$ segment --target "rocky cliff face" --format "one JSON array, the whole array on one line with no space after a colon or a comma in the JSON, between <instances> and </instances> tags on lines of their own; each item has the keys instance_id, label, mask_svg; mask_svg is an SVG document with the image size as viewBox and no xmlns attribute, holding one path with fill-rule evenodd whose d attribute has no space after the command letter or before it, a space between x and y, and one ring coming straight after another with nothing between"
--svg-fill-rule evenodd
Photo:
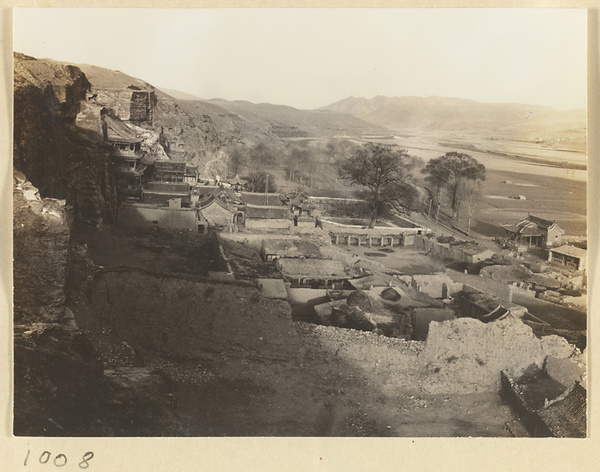
<instances>
[{"instance_id":1,"label":"rocky cliff face","mask_svg":"<svg viewBox=\"0 0 600 472\"><path fill-rule=\"evenodd\" d=\"M59 323L72 318L65 309L65 285L70 228L70 222L67 217L64 200L48 199L41 199L38 190L27 180L23 174L17 171L14 175L13 202L14 268L14 305L15 323Z\"/></svg>"},{"instance_id":2,"label":"rocky cliff face","mask_svg":"<svg viewBox=\"0 0 600 472\"><path fill-rule=\"evenodd\" d=\"M87 103L111 109L119 119L129 121L139 127L160 134L162 147L171 158L181 159L194 165L200 165L217 157L222 146L239 140L239 136L220 122L215 122L209 110L197 109L196 105L177 101L144 81L127 75L121 72L89 65L78 65L92 84ZM88 107L84 106L78 118L82 123L86 121L85 126L93 126L93 123L82 118Z\"/></svg>"},{"instance_id":3,"label":"rocky cliff face","mask_svg":"<svg viewBox=\"0 0 600 472\"><path fill-rule=\"evenodd\" d=\"M65 200L74 210L75 219L100 221L113 213L116 205L116 197L108 170L109 157L96 126L82 127L78 117L91 85L81 70L76 67L47 61L42 61L17 53L15 57L14 98L14 150L13 163L16 170L23 172L29 181L39 189L40 196Z\"/></svg>"},{"instance_id":4,"label":"rocky cliff face","mask_svg":"<svg viewBox=\"0 0 600 472\"><path fill-rule=\"evenodd\" d=\"M171 410L167 405L167 391L163 379L141 369L120 373L129 380L128 384L104 374L100 355L86 334L80 330L73 314L66 304L65 287L69 262L69 249L71 221L65 208L65 201L40 197L40 192L20 172L15 171L13 188L14 262L14 435L46 436L144 435L182 434Z\"/></svg>"},{"instance_id":5,"label":"rocky cliff face","mask_svg":"<svg viewBox=\"0 0 600 472\"><path fill-rule=\"evenodd\" d=\"M98 352L79 327L72 312L67 306L66 288L69 263L71 228L74 221L87 220L97 224L111 215L116 206L116 197L109 169L109 153L103 141L100 124L100 108L89 93L91 84L81 70L76 67L15 54L15 69L13 217L14 253L14 434L19 435L120 435L139 434L139 423L145 421L148 426L147 434L157 434L163 430L174 432L170 410L156 407L164 402L162 379L148 375L141 375L147 384L143 396L105 376ZM139 119L147 119L152 112L152 100L126 104Z\"/></svg>"}]
</instances>

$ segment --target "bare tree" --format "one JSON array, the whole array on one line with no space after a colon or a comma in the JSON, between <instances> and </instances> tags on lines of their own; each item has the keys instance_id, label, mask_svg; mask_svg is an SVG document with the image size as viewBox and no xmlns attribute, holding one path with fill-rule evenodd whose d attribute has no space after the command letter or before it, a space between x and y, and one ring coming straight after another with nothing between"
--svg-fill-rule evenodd
<instances>
[{"instance_id":1,"label":"bare tree","mask_svg":"<svg viewBox=\"0 0 600 472\"><path fill-rule=\"evenodd\" d=\"M484 165L479 163L476 159L467 154L454 152L448 152L443 156L430 160L423 171L429 175L425 179L430 182L435 190L434 195L436 195L439 204L439 199L442 187L446 189L451 202L451 206L454 218L458 219L462 196L460 190L462 183L466 181L484 181L486 177L486 169Z\"/></svg>"},{"instance_id":2,"label":"bare tree","mask_svg":"<svg viewBox=\"0 0 600 472\"><path fill-rule=\"evenodd\" d=\"M391 209L411 208L417 196L417 192L413 185L413 177L412 172L416 164L416 160L409 156L407 152L394 146L369 143L354 150L349 158L338 162L337 169L338 175L352 185L356 184L363 187L357 194L371 206L371 219L368 227L373 228L378 217L386 213Z\"/></svg>"},{"instance_id":3,"label":"bare tree","mask_svg":"<svg viewBox=\"0 0 600 472\"><path fill-rule=\"evenodd\" d=\"M467 233L470 233L471 229L472 218L482 198L482 188L481 181L477 180L473 181L463 181L460 186L459 192L462 203L466 211L468 220L467 225Z\"/></svg>"}]
</instances>

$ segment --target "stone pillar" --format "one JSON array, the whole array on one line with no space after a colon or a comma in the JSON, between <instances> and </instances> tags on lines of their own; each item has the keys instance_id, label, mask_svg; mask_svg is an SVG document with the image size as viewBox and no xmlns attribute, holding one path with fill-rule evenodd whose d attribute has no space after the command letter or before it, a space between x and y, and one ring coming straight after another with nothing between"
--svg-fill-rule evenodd
<instances>
[{"instance_id":1,"label":"stone pillar","mask_svg":"<svg viewBox=\"0 0 600 472\"><path fill-rule=\"evenodd\" d=\"M368 237L368 246L371 247L372 245L372 238L370 237Z\"/></svg>"}]
</instances>

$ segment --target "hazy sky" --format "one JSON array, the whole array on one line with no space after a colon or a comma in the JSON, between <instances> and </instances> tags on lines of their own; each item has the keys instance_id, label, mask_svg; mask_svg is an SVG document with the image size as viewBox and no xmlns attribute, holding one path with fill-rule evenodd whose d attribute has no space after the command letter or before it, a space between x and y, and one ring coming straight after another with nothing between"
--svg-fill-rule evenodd
<instances>
[{"instance_id":1,"label":"hazy sky","mask_svg":"<svg viewBox=\"0 0 600 472\"><path fill-rule=\"evenodd\" d=\"M586 10L546 9L194 9L70 9L26 8L14 10L14 50L37 57L91 64L121 71L157 86L179 90L204 98L240 99L289 105L299 108L317 108L350 96L436 96L459 97L488 102L514 102L543 105L559 108L583 108L586 104Z\"/></svg>"}]
</instances>

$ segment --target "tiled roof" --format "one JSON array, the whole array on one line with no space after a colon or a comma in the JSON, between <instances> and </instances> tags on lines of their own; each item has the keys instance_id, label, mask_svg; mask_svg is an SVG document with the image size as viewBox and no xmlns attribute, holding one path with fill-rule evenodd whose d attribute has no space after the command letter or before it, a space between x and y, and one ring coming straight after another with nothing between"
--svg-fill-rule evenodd
<instances>
[{"instance_id":1,"label":"tiled roof","mask_svg":"<svg viewBox=\"0 0 600 472\"><path fill-rule=\"evenodd\" d=\"M579 382L576 382L572 388L563 394L559 400L551 403L547 407L540 409L537 413L551 431L554 437L586 437L587 413L587 392Z\"/></svg>"},{"instance_id":2,"label":"tiled roof","mask_svg":"<svg viewBox=\"0 0 600 472\"><path fill-rule=\"evenodd\" d=\"M237 175L233 178L228 180L228 182L234 185L243 185L247 183L247 181L240 178L239 175L235 174Z\"/></svg>"},{"instance_id":3,"label":"tiled roof","mask_svg":"<svg viewBox=\"0 0 600 472\"><path fill-rule=\"evenodd\" d=\"M532 215L528 215L527 220L531 221L532 222L545 229L549 228L553 223L554 225L554 221L552 221L540 218Z\"/></svg>"},{"instance_id":4,"label":"tiled roof","mask_svg":"<svg viewBox=\"0 0 600 472\"><path fill-rule=\"evenodd\" d=\"M109 142L131 144L140 143L144 140L139 137L132 126L114 117L107 114L103 114L102 117L106 132L106 138Z\"/></svg>"},{"instance_id":5,"label":"tiled roof","mask_svg":"<svg viewBox=\"0 0 600 472\"><path fill-rule=\"evenodd\" d=\"M186 169L186 163L182 162L167 160L155 160L154 165L155 171L162 172L170 172L185 173Z\"/></svg>"},{"instance_id":6,"label":"tiled roof","mask_svg":"<svg viewBox=\"0 0 600 472\"><path fill-rule=\"evenodd\" d=\"M290 209L286 206L266 206L250 205L249 203L246 207L246 218L267 219L290 219Z\"/></svg>"},{"instance_id":7,"label":"tiled roof","mask_svg":"<svg viewBox=\"0 0 600 472\"><path fill-rule=\"evenodd\" d=\"M199 207L201 210L206 208L213 204L219 205L219 206L228 211L233 213L237 212L237 208L230 205L224 202L219 198L211 194L209 197L199 203Z\"/></svg>"},{"instance_id":8,"label":"tiled roof","mask_svg":"<svg viewBox=\"0 0 600 472\"><path fill-rule=\"evenodd\" d=\"M579 259L585 258L587 254L586 250L575 247L575 246L566 245L558 248L551 249L552 252L572 257L581 258Z\"/></svg>"}]
</instances>

